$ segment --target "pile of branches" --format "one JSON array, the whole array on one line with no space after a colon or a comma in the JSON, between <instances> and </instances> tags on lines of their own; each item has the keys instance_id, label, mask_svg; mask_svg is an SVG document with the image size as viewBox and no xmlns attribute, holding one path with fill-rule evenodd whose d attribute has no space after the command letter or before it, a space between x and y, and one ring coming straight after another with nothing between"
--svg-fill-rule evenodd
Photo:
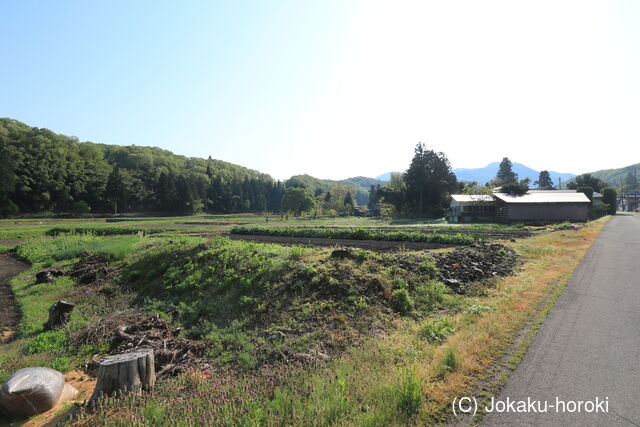
<instances>
[{"instance_id":1,"label":"pile of branches","mask_svg":"<svg viewBox=\"0 0 640 427\"><path fill-rule=\"evenodd\" d=\"M147 316L138 312L122 312L99 321L76 332L72 337L72 341L75 346L90 344L94 345L109 342L112 353L120 353L142 348L150 348L154 350L156 373L158 377L174 375L187 370L195 365L198 357L204 352L205 342L176 337L181 330L171 326L157 315Z\"/></svg>"},{"instance_id":2,"label":"pile of branches","mask_svg":"<svg viewBox=\"0 0 640 427\"><path fill-rule=\"evenodd\" d=\"M93 255L83 251L80 255L80 260L69 270L69 275L77 280L78 283L83 284L87 284L106 281L113 277L116 272L116 270L109 266L106 259L98 255Z\"/></svg>"}]
</instances>

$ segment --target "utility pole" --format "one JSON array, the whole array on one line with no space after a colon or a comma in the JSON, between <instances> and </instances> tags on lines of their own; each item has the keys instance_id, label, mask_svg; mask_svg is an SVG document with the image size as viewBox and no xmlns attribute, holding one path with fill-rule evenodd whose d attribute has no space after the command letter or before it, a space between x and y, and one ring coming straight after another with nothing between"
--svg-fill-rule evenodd
<instances>
[{"instance_id":1,"label":"utility pole","mask_svg":"<svg viewBox=\"0 0 640 427\"><path fill-rule=\"evenodd\" d=\"M562 185L561 178L559 175L558 180L558 190L561 190L562 189Z\"/></svg>"}]
</instances>

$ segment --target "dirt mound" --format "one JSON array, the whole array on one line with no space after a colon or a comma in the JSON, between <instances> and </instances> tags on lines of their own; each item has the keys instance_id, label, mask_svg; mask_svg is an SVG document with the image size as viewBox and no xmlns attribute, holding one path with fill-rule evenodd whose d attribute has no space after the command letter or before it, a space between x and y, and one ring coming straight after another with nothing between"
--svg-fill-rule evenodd
<instances>
[{"instance_id":1,"label":"dirt mound","mask_svg":"<svg viewBox=\"0 0 640 427\"><path fill-rule=\"evenodd\" d=\"M492 243L486 243L458 249L446 253L433 255L440 272L440 277L443 282L457 292L463 292L465 284L487 280L499 276L507 276L511 274L518 262L518 256L513 250L503 245Z\"/></svg>"},{"instance_id":2,"label":"dirt mound","mask_svg":"<svg viewBox=\"0 0 640 427\"><path fill-rule=\"evenodd\" d=\"M137 312L124 312L101 320L76 332L71 338L76 347L85 344L97 344L107 342L111 344L111 353L116 354L140 348L154 348L156 376L173 375L185 371L195 365L197 356L201 355L205 346L203 341L196 341L177 337L180 330L169 325L157 315L147 316Z\"/></svg>"},{"instance_id":3,"label":"dirt mound","mask_svg":"<svg viewBox=\"0 0 640 427\"><path fill-rule=\"evenodd\" d=\"M83 284L87 284L107 280L113 276L116 271L108 265L108 261L99 255L93 255L86 252L80 253L81 259L69 270L69 275L77 279L78 283Z\"/></svg>"}]
</instances>

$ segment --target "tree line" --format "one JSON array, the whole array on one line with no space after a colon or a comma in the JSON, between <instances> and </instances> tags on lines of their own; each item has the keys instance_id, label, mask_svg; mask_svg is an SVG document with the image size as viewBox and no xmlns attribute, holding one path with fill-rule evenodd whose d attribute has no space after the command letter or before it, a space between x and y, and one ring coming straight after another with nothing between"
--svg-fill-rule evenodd
<instances>
[{"instance_id":1,"label":"tree line","mask_svg":"<svg viewBox=\"0 0 640 427\"><path fill-rule=\"evenodd\" d=\"M123 146L81 142L77 138L58 134L46 129L32 127L15 120L3 118L0 122L0 215L5 216L24 213L55 212L99 213L148 212L179 214L190 214L201 211L221 213L280 211L286 184L259 172L218 160L183 157L155 147Z\"/></svg>"}]
</instances>

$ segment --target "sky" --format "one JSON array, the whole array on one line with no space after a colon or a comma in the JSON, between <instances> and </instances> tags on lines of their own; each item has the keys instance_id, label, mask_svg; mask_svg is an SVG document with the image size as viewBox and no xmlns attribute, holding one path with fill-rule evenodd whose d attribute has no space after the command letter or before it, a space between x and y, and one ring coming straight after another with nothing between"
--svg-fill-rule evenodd
<instances>
[{"instance_id":1,"label":"sky","mask_svg":"<svg viewBox=\"0 0 640 427\"><path fill-rule=\"evenodd\" d=\"M579 173L629 165L640 161L640 1L407 1L345 0L111 1L107 2L6 0L0 3L0 115L92 142L163 147L181 155L217 158L264 172L280 179L305 173L328 180L406 170L418 141L445 153L454 168L482 167L505 156L538 170Z\"/></svg>"}]
</instances>

